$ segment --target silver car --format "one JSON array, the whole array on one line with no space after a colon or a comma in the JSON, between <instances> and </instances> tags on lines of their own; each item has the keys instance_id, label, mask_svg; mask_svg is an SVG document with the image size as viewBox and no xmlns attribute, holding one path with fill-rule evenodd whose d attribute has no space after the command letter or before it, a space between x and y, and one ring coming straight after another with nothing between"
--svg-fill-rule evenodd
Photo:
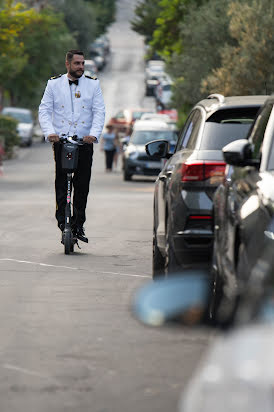
<instances>
[{"instance_id":1,"label":"silver car","mask_svg":"<svg viewBox=\"0 0 274 412\"><path fill-rule=\"evenodd\" d=\"M13 118L17 120L18 122L17 128L17 132L20 137L21 141L21 144L24 145L31 146L32 144L32 140L34 132L34 122L31 110L22 108L12 107L5 107L2 111L2 115L8 116Z\"/></svg>"},{"instance_id":2,"label":"silver car","mask_svg":"<svg viewBox=\"0 0 274 412\"><path fill-rule=\"evenodd\" d=\"M174 150L177 140L177 134L173 127L164 121L139 120L135 122L132 135L126 148L123 154L123 176L125 181L131 180L132 176L135 175L157 176L160 172L164 164L164 160L150 158L147 154L145 148L146 143L155 140L163 139L169 142L170 150Z\"/></svg>"}]
</instances>

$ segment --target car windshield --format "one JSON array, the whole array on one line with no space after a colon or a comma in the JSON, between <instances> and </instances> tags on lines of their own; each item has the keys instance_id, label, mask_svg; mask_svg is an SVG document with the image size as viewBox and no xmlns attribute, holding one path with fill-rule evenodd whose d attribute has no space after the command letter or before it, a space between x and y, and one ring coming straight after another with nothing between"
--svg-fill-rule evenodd
<instances>
[{"instance_id":1,"label":"car windshield","mask_svg":"<svg viewBox=\"0 0 274 412\"><path fill-rule=\"evenodd\" d=\"M135 144L136 145L143 145L151 141L161 139L166 140L171 142L172 141L176 142L177 140L177 136L176 132L168 130L159 131L135 131L132 136L131 139L131 143Z\"/></svg>"},{"instance_id":2,"label":"car windshield","mask_svg":"<svg viewBox=\"0 0 274 412\"><path fill-rule=\"evenodd\" d=\"M144 111L134 111L132 114L133 119L135 120L139 120L144 113Z\"/></svg>"},{"instance_id":3,"label":"car windshield","mask_svg":"<svg viewBox=\"0 0 274 412\"><path fill-rule=\"evenodd\" d=\"M201 150L220 150L229 143L235 140L246 138L249 131L259 109L259 106L249 108L220 110L214 114L206 121L204 129L203 136L200 147Z\"/></svg>"},{"instance_id":4,"label":"car windshield","mask_svg":"<svg viewBox=\"0 0 274 412\"><path fill-rule=\"evenodd\" d=\"M22 112L4 111L3 110L3 115L12 117L17 120L21 123L32 123L32 119L30 114Z\"/></svg>"}]
</instances>

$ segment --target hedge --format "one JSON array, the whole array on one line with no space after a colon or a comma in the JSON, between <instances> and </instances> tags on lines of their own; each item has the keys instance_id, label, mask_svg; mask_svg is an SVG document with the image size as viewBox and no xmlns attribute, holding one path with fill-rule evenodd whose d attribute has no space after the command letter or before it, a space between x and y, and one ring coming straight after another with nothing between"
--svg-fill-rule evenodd
<instances>
[{"instance_id":1,"label":"hedge","mask_svg":"<svg viewBox=\"0 0 274 412\"><path fill-rule=\"evenodd\" d=\"M13 154L13 147L20 144L20 139L17 133L17 120L7 116L0 115L0 142L2 145L5 151L5 158L11 158Z\"/></svg>"}]
</instances>

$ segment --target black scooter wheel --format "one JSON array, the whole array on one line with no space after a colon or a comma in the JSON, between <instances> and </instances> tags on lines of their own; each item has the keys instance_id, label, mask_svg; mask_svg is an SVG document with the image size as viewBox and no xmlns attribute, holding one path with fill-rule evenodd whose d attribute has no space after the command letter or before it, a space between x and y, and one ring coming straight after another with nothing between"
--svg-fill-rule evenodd
<instances>
[{"instance_id":1,"label":"black scooter wheel","mask_svg":"<svg viewBox=\"0 0 274 412\"><path fill-rule=\"evenodd\" d=\"M72 236L70 231L65 231L64 234L64 250L66 255L70 254L71 251L74 251L72 250L71 249L71 245L73 244L72 240Z\"/></svg>"}]
</instances>

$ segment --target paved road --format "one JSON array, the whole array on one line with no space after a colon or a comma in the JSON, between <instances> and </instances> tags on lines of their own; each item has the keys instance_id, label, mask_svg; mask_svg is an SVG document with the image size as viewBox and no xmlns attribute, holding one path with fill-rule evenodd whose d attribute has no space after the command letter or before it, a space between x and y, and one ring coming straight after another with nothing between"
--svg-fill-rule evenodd
<instances>
[{"instance_id":1,"label":"paved road","mask_svg":"<svg viewBox=\"0 0 274 412\"><path fill-rule=\"evenodd\" d=\"M158 412L175 411L179 395L208 344L208 336L201 331L149 329L139 324L131 315L130 305L134 291L151 278L151 256L153 180L124 182L120 171L105 175L103 153L96 147L90 196L88 205L86 230L90 243L73 255L64 256L54 217L54 172L52 151L49 145L37 142L30 148L20 149L18 158L5 163L4 177L0 177L0 275L0 412L87 412ZM144 99L143 43L140 37L130 31L128 21L133 11L134 1L119 0L117 21L111 28L112 53L108 68L100 76L105 98L108 118L120 107L144 104L154 106L151 99Z\"/></svg>"}]
</instances>

